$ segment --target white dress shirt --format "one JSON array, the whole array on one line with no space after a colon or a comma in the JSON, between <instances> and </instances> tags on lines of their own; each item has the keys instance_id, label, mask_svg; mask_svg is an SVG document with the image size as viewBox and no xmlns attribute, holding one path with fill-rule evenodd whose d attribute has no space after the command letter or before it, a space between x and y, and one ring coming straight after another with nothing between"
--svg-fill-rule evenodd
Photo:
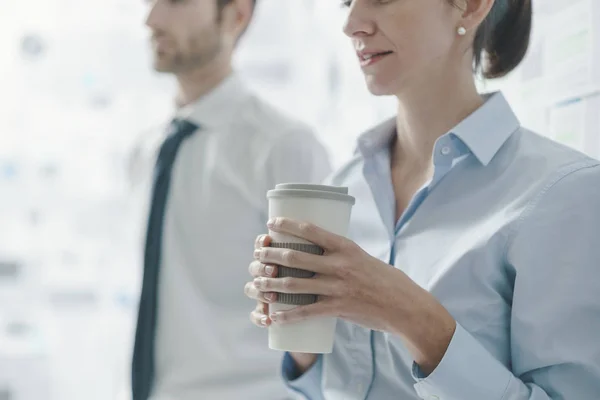
<instances>
[{"instance_id":1,"label":"white dress shirt","mask_svg":"<svg viewBox=\"0 0 600 400\"><path fill-rule=\"evenodd\" d=\"M185 118L201 128L183 143L175 160L163 230L163 252L158 285L158 314L155 349L156 371L152 400L247 399L284 399L287 393L278 373L280 353L268 349L267 332L252 325L248 317L254 305L243 293L244 284L249 280L248 269L256 236L266 232L267 206L266 192L280 182L319 182L329 174L330 168L327 152L306 126L285 116L253 95L234 73L218 87L195 103L177 111L177 117ZM157 151L165 136L161 133L148 138L138 149L135 166L146 165L140 170L151 171Z\"/></svg>"}]
</instances>

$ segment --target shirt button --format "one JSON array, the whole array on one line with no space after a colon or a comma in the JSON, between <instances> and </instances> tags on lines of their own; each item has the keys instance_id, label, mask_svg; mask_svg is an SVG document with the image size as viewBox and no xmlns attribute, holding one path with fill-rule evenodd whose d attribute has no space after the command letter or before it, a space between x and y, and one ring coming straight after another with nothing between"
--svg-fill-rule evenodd
<instances>
[{"instance_id":1,"label":"shirt button","mask_svg":"<svg viewBox=\"0 0 600 400\"><path fill-rule=\"evenodd\" d=\"M446 146L444 146L441 150L441 154L445 156L449 155L451 152L451 151L450 147Z\"/></svg>"}]
</instances>

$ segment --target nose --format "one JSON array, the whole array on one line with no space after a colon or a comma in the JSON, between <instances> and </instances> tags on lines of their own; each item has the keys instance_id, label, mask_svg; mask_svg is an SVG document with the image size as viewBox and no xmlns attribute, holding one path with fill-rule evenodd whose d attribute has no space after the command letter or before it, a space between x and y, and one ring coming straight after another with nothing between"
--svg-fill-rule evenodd
<instances>
[{"instance_id":1,"label":"nose","mask_svg":"<svg viewBox=\"0 0 600 400\"><path fill-rule=\"evenodd\" d=\"M351 38L363 37L372 35L375 31L375 24L372 18L369 14L369 11L364 1L356 0L351 4L346 21L345 21L343 30L346 35Z\"/></svg>"},{"instance_id":2,"label":"nose","mask_svg":"<svg viewBox=\"0 0 600 400\"><path fill-rule=\"evenodd\" d=\"M149 7L148 15L147 15L145 23L150 29L155 30L160 29L162 22L161 23L163 11L161 10L163 1L158 0L148 1Z\"/></svg>"}]
</instances>

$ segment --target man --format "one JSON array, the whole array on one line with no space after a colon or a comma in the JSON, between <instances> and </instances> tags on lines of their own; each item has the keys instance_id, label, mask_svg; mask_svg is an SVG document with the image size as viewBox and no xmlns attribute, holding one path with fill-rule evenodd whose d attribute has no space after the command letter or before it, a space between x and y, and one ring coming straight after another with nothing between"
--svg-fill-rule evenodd
<instances>
[{"instance_id":1,"label":"man","mask_svg":"<svg viewBox=\"0 0 600 400\"><path fill-rule=\"evenodd\" d=\"M147 143L156 143L161 148L153 153L154 174L144 256L144 274L133 357L132 388L133 400L264 399L283 399L286 391L278 376L280 355L268 349L265 333L252 327L247 318L248 302L242 292L256 235L266 230L267 210L266 191L281 182L318 182L330 172L326 151L305 126L285 117L248 91L232 68L232 56L235 46L251 20L255 0L153 0L146 23L152 32L155 70L175 75L178 84L177 111L167 131L156 140L148 139L139 149L138 158L142 159Z\"/></svg>"}]
</instances>

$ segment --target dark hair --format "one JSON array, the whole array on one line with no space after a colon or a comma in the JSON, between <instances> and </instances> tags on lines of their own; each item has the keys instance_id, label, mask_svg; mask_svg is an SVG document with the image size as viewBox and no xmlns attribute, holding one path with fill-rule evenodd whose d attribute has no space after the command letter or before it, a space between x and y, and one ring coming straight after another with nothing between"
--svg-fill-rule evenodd
<instances>
[{"instance_id":1,"label":"dark hair","mask_svg":"<svg viewBox=\"0 0 600 400\"><path fill-rule=\"evenodd\" d=\"M219 11L220 11L227 5L233 1L234 0L217 0L217 3ZM252 4L254 8L255 7L257 2L257 0L252 0Z\"/></svg>"},{"instance_id":2,"label":"dark hair","mask_svg":"<svg viewBox=\"0 0 600 400\"><path fill-rule=\"evenodd\" d=\"M477 30L473 44L474 68L476 72L480 72L484 78L490 79L503 77L515 69L525 57L529 46L532 22L532 0L496 0L489 14Z\"/></svg>"}]
</instances>

